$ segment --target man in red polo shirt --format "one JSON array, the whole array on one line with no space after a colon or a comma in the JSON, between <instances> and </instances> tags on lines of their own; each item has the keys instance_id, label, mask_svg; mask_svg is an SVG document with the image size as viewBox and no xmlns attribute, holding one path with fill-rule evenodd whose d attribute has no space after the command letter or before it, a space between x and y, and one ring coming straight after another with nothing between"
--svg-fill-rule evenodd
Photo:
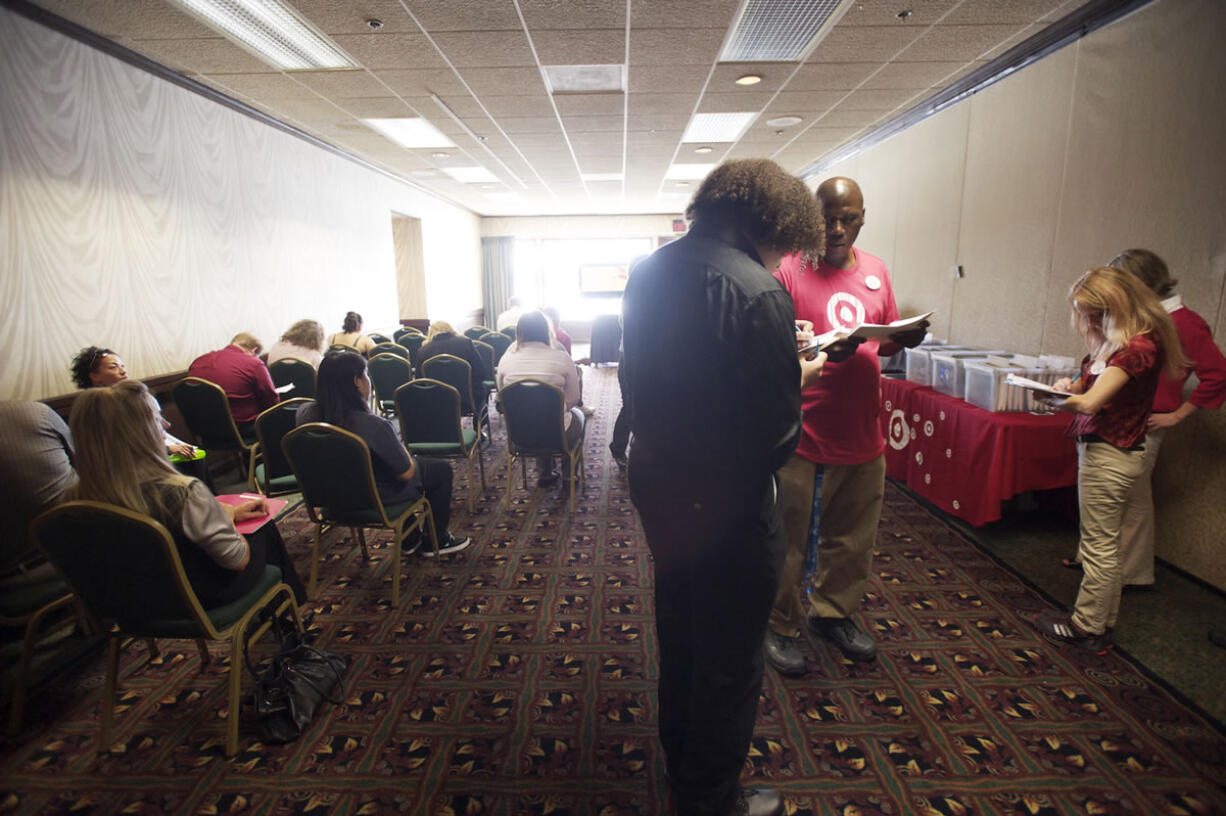
<instances>
[{"instance_id":1,"label":"man in red polo shirt","mask_svg":"<svg viewBox=\"0 0 1226 816\"><path fill-rule=\"evenodd\" d=\"M258 357L262 347L260 341L249 333L239 333L226 348L204 354L192 362L187 375L215 383L225 391L229 401L233 417L241 432L248 432L260 412L278 402L279 398L267 367Z\"/></svg>"},{"instance_id":2,"label":"man in red polo shirt","mask_svg":"<svg viewBox=\"0 0 1226 816\"><path fill-rule=\"evenodd\" d=\"M876 657L876 644L850 617L858 610L868 576L884 493L884 441L879 427L880 395L880 356L889 356L901 346L917 346L926 334L927 322L920 328L892 335L886 343L842 341L828 348L828 358L821 377L803 392L803 434L795 452L779 472L788 552L766 635L766 661L782 673L797 675L805 672L805 661L799 647L800 626L807 613L809 627L852 660L867 661ZM825 249L816 265L797 254L784 259L774 275L793 298L797 320L811 321L816 336L835 329L853 330L861 323L887 324L899 318L888 270L879 258L852 247L865 220L862 193L854 180L836 177L823 182L816 192L826 227ZM819 535L812 581L804 590L800 587L814 526Z\"/></svg>"}]
</instances>

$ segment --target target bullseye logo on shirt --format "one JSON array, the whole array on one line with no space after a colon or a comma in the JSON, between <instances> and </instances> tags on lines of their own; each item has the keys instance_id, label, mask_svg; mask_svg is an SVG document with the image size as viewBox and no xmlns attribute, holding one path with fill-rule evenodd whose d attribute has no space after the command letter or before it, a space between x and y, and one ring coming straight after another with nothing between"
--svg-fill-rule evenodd
<instances>
[{"instance_id":1,"label":"target bullseye logo on shirt","mask_svg":"<svg viewBox=\"0 0 1226 816\"><path fill-rule=\"evenodd\" d=\"M827 304L826 310L828 322L832 327L849 331L853 331L865 322L866 309L863 303L854 295L844 292L836 292L831 297Z\"/></svg>"}]
</instances>

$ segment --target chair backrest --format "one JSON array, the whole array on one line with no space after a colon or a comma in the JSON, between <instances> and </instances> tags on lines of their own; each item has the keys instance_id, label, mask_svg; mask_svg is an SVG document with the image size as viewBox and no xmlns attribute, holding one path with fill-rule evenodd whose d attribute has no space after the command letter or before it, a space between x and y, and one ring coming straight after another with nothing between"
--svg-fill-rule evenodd
<instances>
[{"instance_id":1,"label":"chair backrest","mask_svg":"<svg viewBox=\"0 0 1226 816\"><path fill-rule=\"evenodd\" d=\"M494 350L494 358L495 366L500 362L502 357L505 353L513 341L506 334L499 332L490 332L480 338L481 341L491 346Z\"/></svg>"},{"instance_id":2,"label":"chair backrest","mask_svg":"<svg viewBox=\"0 0 1226 816\"><path fill-rule=\"evenodd\" d=\"M175 384L172 389L172 396L175 403L199 445L207 450L229 450L246 448L233 418L229 402L224 390L215 383L195 377L187 377Z\"/></svg>"},{"instance_id":3,"label":"chair backrest","mask_svg":"<svg viewBox=\"0 0 1226 816\"><path fill-rule=\"evenodd\" d=\"M411 327L402 327L394 332L393 339L394 342L400 342L402 338L408 335L415 335L413 334L424 336L419 330Z\"/></svg>"},{"instance_id":4,"label":"chair backrest","mask_svg":"<svg viewBox=\"0 0 1226 816\"><path fill-rule=\"evenodd\" d=\"M462 444L463 437L460 419L460 394L455 388L443 382L426 377L410 381L396 390L395 399L402 437L406 446L421 443L439 443Z\"/></svg>"},{"instance_id":5,"label":"chair backrest","mask_svg":"<svg viewBox=\"0 0 1226 816\"><path fill-rule=\"evenodd\" d=\"M450 354L440 354L423 361L421 367L423 376L441 381L453 387L460 395L462 405L472 406L471 367L467 361Z\"/></svg>"},{"instance_id":6,"label":"chair backrest","mask_svg":"<svg viewBox=\"0 0 1226 816\"><path fill-rule=\"evenodd\" d=\"M280 388L291 383L294 387L288 393L288 397L309 399L314 398L316 391L316 370L309 362L296 358L283 358L269 365L269 371L275 385Z\"/></svg>"},{"instance_id":7,"label":"chair backrest","mask_svg":"<svg viewBox=\"0 0 1226 816\"><path fill-rule=\"evenodd\" d=\"M418 333L409 333L399 336L396 342L411 354L415 353L423 346L425 339L425 335Z\"/></svg>"},{"instance_id":8,"label":"chair backrest","mask_svg":"<svg viewBox=\"0 0 1226 816\"><path fill-rule=\"evenodd\" d=\"M368 372L375 390L376 399L380 402L392 403L396 389L412 379L412 372L411 365L405 357L392 354L381 354L371 358L368 364Z\"/></svg>"},{"instance_id":9,"label":"chair backrest","mask_svg":"<svg viewBox=\"0 0 1226 816\"><path fill-rule=\"evenodd\" d=\"M394 341L385 335L375 332L371 332L366 335L376 344L390 343Z\"/></svg>"},{"instance_id":10,"label":"chair backrest","mask_svg":"<svg viewBox=\"0 0 1226 816\"><path fill-rule=\"evenodd\" d=\"M402 345L388 341L376 344L368 353L368 357L372 358L381 354L391 354L399 356L407 360L410 359L409 351Z\"/></svg>"},{"instance_id":11,"label":"chair backrest","mask_svg":"<svg viewBox=\"0 0 1226 816\"><path fill-rule=\"evenodd\" d=\"M464 335L470 339L476 340L484 334L489 333L491 329L482 325L475 325L468 328L464 331Z\"/></svg>"},{"instance_id":12,"label":"chair backrest","mask_svg":"<svg viewBox=\"0 0 1226 816\"><path fill-rule=\"evenodd\" d=\"M70 501L48 510L33 521L30 529L39 547L94 617L105 623L113 623L129 634L142 635L142 622L195 621L202 636L208 631L205 614L186 576L173 536L162 524L151 518L119 507L92 501Z\"/></svg>"},{"instance_id":13,"label":"chair backrest","mask_svg":"<svg viewBox=\"0 0 1226 816\"><path fill-rule=\"evenodd\" d=\"M297 398L281 402L265 410L255 419L255 427L264 466L264 477L266 482L276 478L292 475L293 471L284 455L281 444L282 440L295 426L297 412L300 407L313 401L305 398Z\"/></svg>"},{"instance_id":14,"label":"chair backrest","mask_svg":"<svg viewBox=\"0 0 1226 816\"><path fill-rule=\"evenodd\" d=\"M490 372L490 378L493 379L495 368L495 349L489 344L480 340L473 340L473 344L478 353L485 365L487 371Z\"/></svg>"},{"instance_id":15,"label":"chair backrest","mask_svg":"<svg viewBox=\"0 0 1226 816\"><path fill-rule=\"evenodd\" d=\"M331 344L327 350L328 353L342 351L348 351L353 352L357 350L352 346L341 344Z\"/></svg>"},{"instance_id":16,"label":"chair backrest","mask_svg":"<svg viewBox=\"0 0 1226 816\"><path fill-rule=\"evenodd\" d=\"M542 453L567 453L565 437L565 400L563 391L558 387L540 380L524 379L506 386L499 391L499 397L502 403L509 444L512 450L531 454Z\"/></svg>"},{"instance_id":17,"label":"chair backrest","mask_svg":"<svg viewBox=\"0 0 1226 816\"><path fill-rule=\"evenodd\" d=\"M506 336L512 341L516 339L516 327L510 326L499 331Z\"/></svg>"},{"instance_id":18,"label":"chair backrest","mask_svg":"<svg viewBox=\"0 0 1226 816\"><path fill-rule=\"evenodd\" d=\"M315 508L326 508L327 518L341 521L348 514L368 513L372 510L382 515L382 507L375 484L369 448L359 436L339 427L325 423L306 423L289 432L282 441L283 450L295 474L305 502Z\"/></svg>"}]
</instances>

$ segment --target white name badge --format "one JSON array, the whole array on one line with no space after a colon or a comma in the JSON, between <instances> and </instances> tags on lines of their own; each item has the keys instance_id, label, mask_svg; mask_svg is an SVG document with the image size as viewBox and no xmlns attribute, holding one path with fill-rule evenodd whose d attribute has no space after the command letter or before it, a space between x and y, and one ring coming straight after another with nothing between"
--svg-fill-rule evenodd
<instances>
[{"instance_id":1,"label":"white name badge","mask_svg":"<svg viewBox=\"0 0 1226 816\"><path fill-rule=\"evenodd\" d=\"M875 291L881 288L882 282L876 275L868 275L865 279L865 284L868 289Z\"/></svg>"}]
</instances>

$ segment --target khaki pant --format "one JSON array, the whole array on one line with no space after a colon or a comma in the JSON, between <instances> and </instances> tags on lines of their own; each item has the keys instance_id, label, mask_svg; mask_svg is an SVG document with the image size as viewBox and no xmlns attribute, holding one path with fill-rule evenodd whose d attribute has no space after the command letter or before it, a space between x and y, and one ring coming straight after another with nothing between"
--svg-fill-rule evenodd
<instances>
[{"instance_id":1,"label":"khaki pant","mask_svg":"<svg viewBox=\"0 0 1226 816\"><path fill-rule=\"evenodd\" d=\"M1080 512L1080 547L1084 571L1073 614L1073 623L1082 630L1094 634L1101 634L1116 623L1122 586L1121 525L1132 489L1144 473L1145 452L1122 450L1105 442L1083 443L1077 445L1079 460L1078 485Z\"/></svg>"},{"instance_id":2,"label":"khaki pant","mask_svg":"<svg viewBox=\"0 0 1226 816\"><path fill-rule=\"evenodd\" d=\"M1154 508L1152 492L1152 476L1158 457L1159 449L1168 429L1164 428L1148 432L1144 442L1143 469L1127 499L1121 526L1119 550L1122 561L1122 585L1152 585L1154 581Z\"/></svg>"},{"instance_id":3,"label":"khaki pant","mask_svg":"<svg viewBox=\"0 0 1226 816\"><path fill-rule=\"evenodd\" d=\"M782 492L784 529L787 540L787 554L769 624L774 633L790 637L797 637L806 614L802 586L805 555L812 519L814 484L819 467L823 472L820 506L818 560L808 599L813 616L844 619L858 610L870 570L884 494L885 457L858 465L818 465L794 454L778 473Z\"/></svg>"}]
</instances>

